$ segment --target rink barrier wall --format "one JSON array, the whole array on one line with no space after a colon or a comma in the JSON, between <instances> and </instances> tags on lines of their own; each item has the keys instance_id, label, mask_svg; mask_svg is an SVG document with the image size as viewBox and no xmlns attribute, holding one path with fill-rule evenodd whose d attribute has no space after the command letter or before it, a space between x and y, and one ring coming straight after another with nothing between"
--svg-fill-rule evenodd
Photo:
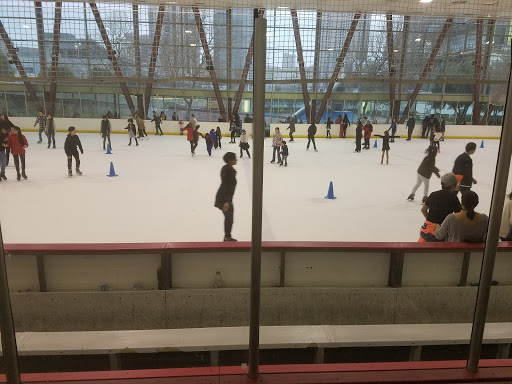
<instances>
[{"instance_id":1,"label":"rink barrier wall","mask_svg":"<svg viewBox=\"0 0 512 384\"><path fill-rule=\"evenodd\" d=\"M447 125L446 130L445 137L449 139L499 139L501 134L501 126L478 125ZM80 132L85 133L99 133L100 129L101 119L83 118L55 118L56 127L58 132L66 133L68 127L73 126ZM24 131L29 132L38 132L37 126L34 128L35 117L10 117L10 120ZM199 122L200 127L200 132L204 134L213 129L220 127L224 137L230 137L229 123L213 122ZM164 135L180 135L179 124L177 121L164 120L161 125ZM127 134L127 130L123 129L127 126L127 119L110 119L113 133L118 134ZM285 139L289 136L288 123L282 123L280 124L270 124L270 134L272 137L276 127L279 127ZM307 138L307 131L310 124L296 124L296 131L293 137L300 138ZM373 124L374 129L373 134L382 134L389 128L390 124ZM326 124L318 124L316 138L326 138ZM407 127L403 124L398 125L396 134L403 138L407 138ZM333 138L340 138L340 127L336 124L332 124L331 134ZM146 131L150 134L155 132L155 125L148 120L145 120ZM417 138L421 137L421 122L417 124L413 133L413 138ZM347 129L347 135L350 139L355 137L355 125L353 124ZM242 128L246 130L248 134L252 136L252 123L242 123ZM189 123L184 121L185 124Z\"/></svg>"}]
</instances>

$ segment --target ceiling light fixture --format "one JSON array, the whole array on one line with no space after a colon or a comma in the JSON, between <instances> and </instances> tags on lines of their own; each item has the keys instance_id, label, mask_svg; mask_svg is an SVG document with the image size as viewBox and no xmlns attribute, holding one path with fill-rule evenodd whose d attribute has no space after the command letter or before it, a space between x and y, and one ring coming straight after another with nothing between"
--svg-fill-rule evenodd
<instances>
[{"instance_id":1,"label":"ceiling light fixture","mask_svg":"<svg viewBox=\"0 0 512 384\"><path fill-rule=\"evenodd\" d=\"M485 43L486 45L490 44L490 41L488 41Z\"/></svg>"},{"instance_id":2,"label":"ceiling light fixture","mask_svg":"<svg viewBox=\"0 0 512 384\"><path fill-rule=\"evenodd\" d=\"M185 33L192 33L192 31L190 30L185 30Z\"/></svg>"},{"instance_id":3,"label":"ceiling light fixture","mask_svg":"<svg viewBox=\"0 0 512 384\"><path fill-rule=\"evenodd\" d=\"M333 51L335 49L333 48L328 48L327 50L329 51Z\"/></svg>"},{"instance_id":4,"label":"ceiling light fixture","mask_svg":"<svg viewBox=\"0 0 512 384\"><path fill-rule=\"evenodd\" d=\"M397 49L392 50L396 53L400 51Z\"/></svg>"},{"instance_id":5,"label":"ceiling light fixture","mask_svg":"<svg viewBox=\"0 0 512 384\"><path fill-rule=\"evenodd\" d=\"M434 0L421 0L418 2L423 3L430 3Z\"/></svg>"},{"instance_id":6,"label":"ceiling light fixture","mask_svg":"<svg viewBox=\"0 0 512 384\"><path fill-rule=\"evenodd\" d=\"M23 25L23 28L28 29L29 29L31 28L27 25Z\"/></svg>"},{"instance_id":7,"label":"ceiling light fixture","mask_svg":"<svg viewBox=\"0 0 512 384\"><path fill-rule=\"evenodd\" d=\"M418 38L414 40L417 42L421 41L421 38Z\"/></svg>"},{"instance_id":8,"label":"ceiling light fixture","mask_svg":"<svg viewBox=\"0 0 512 384\"><path fill-rule=\"evenodd\" d=\"M278 9L288 9L288 7L286 7L280 6L282 7L278 7Z\"/></svg>"},{"instance_id":9,"label":"ceiling light fixture","mask_svg":"<svg viewBox=\"0 0 512 384\"><path fill-rule=\"evenodd\" d=\"M176 4L176 2L172 1L167 1L166 4Z\"/></svg>"},{"instance_id":10,"label":"ceiling light fixture","mask_svg":"<svg viewBox=\"0 0 512 384\"><path fill-rule=\"evenodd\" d=\"M196 47L197 45L193 43L189 45L192 47Z\"/></svg>"}]
</instances>

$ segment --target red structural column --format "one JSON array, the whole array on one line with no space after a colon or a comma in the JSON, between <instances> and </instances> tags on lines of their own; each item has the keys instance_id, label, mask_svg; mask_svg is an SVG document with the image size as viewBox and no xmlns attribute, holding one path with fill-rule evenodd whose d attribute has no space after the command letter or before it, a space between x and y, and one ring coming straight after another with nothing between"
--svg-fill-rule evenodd
<instances>
[{"instance_id":1,"label":"red structural column","mask_svg":"<svg viewBox=\"0 0 512 384\"><path fill-rule=\"evenodd\" d=\"M135 114L135 107L131 97L130 93L126 84L123 80L124 78L116 56L117 53L113 49L105 28L101 17L97 7L95 3L91 1L89 4L94 16L96 23L98 27L106 48L110 60L111 60L114 71L119 80L120 85L127 102L127 104L132 114Z\"/></svg>"},{"instance_id":2,"label":"red structural column","mask_svg":"<svg viewBox=\"0 0 512 384\"><path fill-rule=\"evenodd\" d=\"M305 108L307 121L311 121L310 118L310 104L309 91L308 93L306 74L304 65L303 50L301 41L299 25L298 20L297 10L291 8L291 14L293 27L296 46L297 52L297 57L299 68L301 80L301 84L304 104Z\"/></svg>"},{"instance_id":3,"label":"red structural column","mask_svg":"<svg viewBox=\"0 0 512 384\"><path fill-rule=\"evenodd\" d=\"M447 34L453 22L453 18L451 17L446 20L446 21L430 56L428 61L423 70L418 83L413 91L409 100L399 121L399 123L403 123L408 116L411 107L414 103L419 92L420 91L424 81L433 66L436 57Z\"/></svg>"},{"instance_id":4,"label":"red structural column","mask_svg":"<svg viewBox=\"0 0 512 384\"><path fill-rule=\"evenodd\" d=\"M245 86L253 56L254 52L254 31L253 34L248 51L245 61L241 78L241 82L240 82L235 101L233 108L233 114L238 112ZM258 9L258 18L263 17L265 9Z\"/></svg>"},{"instance_id":5,"label":"red structural column","mask_svg":"<svg viewBox=\"0 0 512 384\"><path fill-rule=\"evenodd\" d=\"M55 114L56 106L57 78L57 74L59 58L60 37L60 33L62 10L62 2L55 2L55 15L54 19L53 40L53 48L51 58L52 58L51 73L51 78L49 100L49 106L47 109L47 113L53 115Z\"/></svg>"},{"instance_id":6,"label":"red structural column","mask_svg":"<svg viewBox=\"0 0 512 384\"><path fill-rule=\"evenodd\" d=\"M483 27L483 19L478 17L477 21L476 40L476 44L474 66L474 74L473 97L473 103L472 124L478 125L480 121L481 108L480 97L480 86L482 66L482 49Z\"/></svg>"},{"instance_id":7,"label":"red structural column","mask_svg":"<svg viewBox=\"0 0 512 384\"><path fill-rule=\"evenodd\" d=\"M8 53L11 57L18 71L20 76L23 81L29 95L37 110L44 110L38 98L34 88L29 80L25 70L17 54L18 50L13 45L4 27L2 22L0 20L0 34L6 46Z\"/></svg>"},{"instance_id":8,"label":"red structural column","mask_svg":"<svg viewBox=\"0 0 512 384\"><path fill-rule=\"evenodd\" d=\"M156 22L154 38L152 47L152 51L149 65L148 74L148 81L146 85L145 96L145 116L148 116L148 112L152 90L154 75L156 67L157 60L163 22L165 10L165 6L160 4Z\"/></svg>"},{"instance_id":9,"label":"red structural column","mask_svg":"<svg viewBox=\"0 0 512 384\"><path fill-rule=\"evenodd\" d=\"M390 106L390 114L392 119L398 118L398 110L396 100L396 87L395 80L396 68L394 60L394 50L393 33L392 14L386 14L387 36L388 65L390 82L389 86Z\"/></svg>"},{"instance_id":10,"label":"red structural column","mask_svg":"<svg viewBox=\"0 0 512 384\"><path fill-rule=\"evenodd\" d=\"M221 116L226 115L226 112L223 101L220 91L216 74L213 64L213 60L210 51L206 37L206 33L204 29L200 14L199 7L192 7L194 13L196 24L203 49L207 65L207 68L209 71L212 83L219 107L219 111Z\"/></svg>"},{"instance_id":11,"label":"red structural column","mask_svg":"<svg viewBox=\"0 0 512 384\"><path fill-rule=\"evenodd\" d=\"M340 71L347 53L352 39L357 27L361 14L359 13L354 14L352 23L346 38L342 49L337 59L335 68L332 76L329 82L327 90L324 96L318 111L316 118L316 123L319 123L326 107L328 101L333 89L334 85L337 80Z\"/></svg>"}]
</instances>

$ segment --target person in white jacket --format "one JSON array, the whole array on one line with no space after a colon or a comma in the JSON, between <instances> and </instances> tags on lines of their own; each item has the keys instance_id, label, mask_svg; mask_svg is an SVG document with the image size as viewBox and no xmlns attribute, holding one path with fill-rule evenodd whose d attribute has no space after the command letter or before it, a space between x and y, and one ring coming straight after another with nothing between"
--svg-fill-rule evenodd
<instances>
[{"instance_id":1,"label":"person in white jacket","mask_svg":"<svg viewBox=\"0 0 512 384\"><path fill-rule=\"evenodd\" d=\"M500 229L500 239L503 241L512 241L512 236L509 236L512 226L512 192L511 194L506 195L504 204L502 217Z\"/></svg>"}]
</instances>

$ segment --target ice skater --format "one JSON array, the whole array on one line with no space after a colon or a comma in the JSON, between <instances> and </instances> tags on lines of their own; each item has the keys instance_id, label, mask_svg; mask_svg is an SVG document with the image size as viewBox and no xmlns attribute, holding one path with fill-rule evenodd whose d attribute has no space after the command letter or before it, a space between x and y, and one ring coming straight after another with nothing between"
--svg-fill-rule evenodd
<instances>
[{"instance_id":1,"label":"ice skater","mask_svg":"<svg viewBox=\"0 0 512 384\"><path fill-rule=\"evenodd\" d=\"M144 138L145 135L146 139L149 139L145 128L145 124L144 119L141 118L138 114L139 113L135 113L134 117L137 124L138 130L138 138Z\"/></svg>"},{"instance_id":2,"label":"ice skater","mask_svg":"<svg viewBox=\"0 0 512 384\"><path fill-rule=\"evenodd\" d=\"M395 133L396 135L397 126L396 119L393 119L391 126L390 126L386 132L390 132L388 131L391 130L391 135L390 142L394 143Z\"/></svg>"},{"instance_id":3,"label":"ice skater","mask_svg":"<svg viewBox=\"0 0 512 384\"><path fill-rule=\"evenodd\" d=\"M7 179L5 175L5 171L7 164L7 157L8 155L7 150L10 150L8 142L8 138L9 134L7 132L7 128L3 126L0 130L0 181L4 180L5 182Z\"/></svg>"},{"instance_id":4,"label":"ice skater","mask_svg":"<svg viewBox=\"0 0 512 384\"><path fill-rule=\"evenodd\" d=\"M273 155L271 163L275 163L276 152L277 154L278 160L277 160L279 164L281 161L281 156L280 151L281 147L281 143L283 140L282 134L280 133L280 129L276 126L275 131L273 138L272 147L273 145Z\"/></svg>"},{"instance_id":5,"label":"ice skater","mask_svg":"<svg viewBox=\"0 0 512 384\"><path fill-rule=\"evenodd\" d=\"M55 141L55 136L56 130L55 121L52 115L48 114L46 124L45 133L48 139L48 150L50 147L53 139L53 147L55 150L56 146Z\"/></svg>"},{"instance_id":6,"label":"ice skater","mask_svg":"<svg viewBox=\"0 0 512 384\"><path fill-rule=\"evenodd\" d=\"M236 138L235 140L236 134L236 125L234 119L232 118L230 123L230 127L229 129L231 133L231 138L230 143L236 143Z\"/></svg>"},{"instance_id":7,"label":"ice skater","mask_svg":"<svg viewBox=\"0 0 512 384\"><path fill-rule=\"evenodd\" d=\"M296 130L295 126L297 122L297 117L294 115L293 115L290 121L290 125L288 126L287 130L290 130L289 136L290 140L290 142L292 142L294 141L293 134Z\"/></svg>"},{"instance_id":8,"label":"ice skater","mask_svg":"<svg viewBox=\"0 0 512 384\"><path fill-rule=\"evenodd\" d=\"M308 129L308 139L307 150L309 150L310 143L311 143L312 141L315 152L318 152L315 141L315 135L317 132L317 128L314 122L313 122Z\"/></svg>"},{"instance_id":9,"label":"ice skater","mask_svg":"<svg viewBox=\"0 0 512 384\"><path fill-rule=\"evenodd\" d=\"M136 127L132 118L128 119L128 124L126 128L124 129L128 130L129 138L130 140L128 145L131 146L132 144L132 139L135 139L136 146L139 146L136 133Z\"/></svg>"},{"instance_id":10,"label":"ice skater","mask_svg":"<svg viewBox=\"0 0 512 384\"><path fill-rule=\"evenodd\" d=\"M363 126L362 128L364 132L364 144L363 149L365 149L369 150L370 148L370 140L373 129L372 125L368 119L366 118L368 117L363 117Z\"/></svg>"},{"instance_id":11,"label":"ice skater","mask_svg":"<svg viewBox=\"0 0 512 384\"><path fill-rule=\"evenodd\" d=\"M232 230L234 215L233 197L236 187L237 182L236 177L236 171L234 167L237 163L236 154L232 152L228 152L224 155L223 159L226 164L223 167L221 171L221 184L217 192L215 200L215 207L219 209L223 212L225 218L224 225L224 241L228 242L238 241L232 237Z\"/></svg>"},{"instance_id":12,"label":"ice skater","mask_svg":"<svg viewBox=\"0 0 512 384\"><path fill-rule=\"evenodd\" d=\"M410 115L410 116L407 122L408 136L407 141L410 141L416 124L416 121L413 115Z\"/></svg>"},{"instance_id":13,"label":"ice skater","mask_svg":"<svg viewBox=\"0 0 512 384\"><path fill-rule=\"evenodd\" d=\"M350 125L350 123L347 114L344 114L343 121L343 138L346 138L346 134L347 130Z\"/></svg>"},{"instance_id":14,"label":"ice skater","mask_svg":"<svg viewBox=\"0 0 512 384\"><path fill-rule=\"evenodd\" d=\"M73 156L75 159L75 170L77 175L82 176L83 174L80 170L80 157L78 152L78 148L83 156L84 151L79 138L76 134L76 128L72 126L68 128L68 134L65 141L64 148L67 158L68 173L68 177L73 177L72 168L72 162Z\"/></svg>"},{"instance_id":15,"label":"ice skater","mask_svg":"<svg viewBox=\"0 0 512 384\"><path fill-rule=\"evenodd\" d=\"M103 118L101 122L100 131L100 135L102 136L103 140L103 150L107 149L105 147L106 141L108 138L108 144L110 148L111 149L112 149L111 140L110 138L111 134L111 124L107 116L103 116Z\"/></svg>"},{"instance_id":16,"label":"ice skater","mask_svg":"<svg viewBox=\"0 0 512 384\"><path fill-rule=\"evenodd\" d=\"M251 158L249 151L250 146L248 142L248 137L246 131L247 130L242 130L242 134L240 138L240 145L239 143L240 149L240 156L242 159L243 155L243 151L245 151L246 152L249 159Z\"/></svg>"},{"instance_id":17,"label":"ice skater","mask_svg":"<svg viewBox=\"0 0 512 384\"><path fill-rule=\"evenodd\" d=\"M358 118L356 123L356 127L355 131L356 135L356 147L355 152L360 153L361 151L362 130L363 125L360 118Z\"/></svg>"},{"instance_id":18,"label":"ice skater","mask_svg":"<svg viewBox=\"0 0 512 384\"><path fill-rule=\"evenodd\" d=\"M211 129L209 133L209 135L213 142L214 148L217 149L218 147L218 143L215 131L214 129Z\"/></svg>"},{"instance_id":19,"label":"ice skater","mask_svg":"<svg viewBox=\"0 0 512 384\"><path fill-rule=\"evenodd\" d=\"M187 131L187 139L190 143L191 151L192 156L195 156L195 149L197 148L198 144L198 140L199 136L204 137L201 133L197 132L200 127L201 126L197 125L191 121L187 126L182 129L186 131Z\"/></svg>"},{"instance_id":20,"label":"ice skater","mask_svg":"<svg viewBox=\"0 0 512 384\"><path fill-rule=\"evenodd\" d=\"M213 145L214 147L214 142L209 133L206 133L206 134L204 137L206 143L207 151L209 155L210 156L211 156Z\"/></svg>"},{"instance_id":21,"label":"ice skater","mask_svg":"<svg viewBox=\"0 0 512 384\"><path fill-rule=\"evenodd\" d=\"M332 121L329 116L328 120L327 118L326 127L326 132L327 130L326 138L332 139L331 134L331 129Z\"/></svg>"},{"instance_id":22,"label":"ice skater","mask_svg":"<svg viewBox=\"0 0 512 384\"><path fill-rule=\"evenodd\" d=\"M283 166L283 162L285 167L287 167L287 159L289 155L289 150L286 144L286 141L282 141L281 146L281 151L282 149L281 156L282 156L281 159L280 166Z\"/></svg>"},{"instance_id":23,"label":"ice skater","mask_svg":"<svg viewBox=\"0 0 512 384\"><path fill-rule=\"evenodd\" d=\"M221 144L222 134L220 127L217 127L216 132L216 136L218 143L218 147L221 148Z\"/></svg>"},{"instance_id":24,"label":"ice skater","mask_svg":"<svg viewBox=\"0 0 512 384\"><path fill-rule=\"evenodd\" d=\"M466 151L462 154L457 157L454 163L453 172L455 174L460 185L460 189L459 189L462 194L470 190L473 184L477 184L477 181L473 177L473 163L471 157L476 151L476 143L471 142L466 145Z\"/></svg>"},{"instance_id":25,"label":"ice skater","mask_svg":"<svg viewBox=\"0 0 512 384\"><path fill-rule=\"evenodd\" d=\"M39 141L37 142L38 144L42 143L42 133L46 131L46 124L47 118L44 114L42 110L38 111L38 115L34 124L34 127L36 127L36 125L39 125L38 133L39 135Z\"/></svg>"},{"instance_id":26,"label":"ice skater","mask_svg":"<svg viewBox=\"0 0 512 384\"><path fill-rule=\"evenodd\" d=\"M440 151L440 142L442 137L442 133L440 127L435 127L435 132L433 132L431 144L431 146L437 146L439 153Z\"/></svg>"},{"instance_id":27,"label":"ice skater","mask_svg":"<svg viewBox=\"0 0 512 384\"><path fill-rule=\"evenodd\" d=\"M430 179L433 173L440 179L439 169L435 165L435 160L438 152L436 147L430 146L426 152L427 154L424 158L419 167L417 171L417 183L413 188L411 193L407 199L413 201L415 197L415 193L423 182L424 187L423 200L422 200L424 204L427 200L428 196L429 186Z\"/></svg>"},{"instance_id":28,"label":"ice skater","mask_svg":"<svg viewBox=\"0 0 512 384\"><path fill-rule=\"evenodd\" d=\"M440 141L444 141L446 126L446 122L444 118L445 117L441 117L440 124L440 130L442 134Z\"/></svg>"},{"instance_id":29,"label":"ice skater","mask_svg":"<svg viewBox=\"0 0 512 384\"><path fill-rule=\"evenodd\" d=\"M161 119L154 110L153 113L153 119L150 121L155 123L155 135L159 135L158 131L159 132L160 130L160 135L164 135L163 134L161 127L162 120Z\"/></svg>"},{"instance_id":30,"label":"ice skater","mask_svg":"<svg viewBox=\"0 0 512 384\"><path fill-rule=\"evenodd\" d=\"M380 135L376 134L375 136L377 137L381 137L383 139L382 148L382 153L381 160L380 164L383 165L384 157L385 154L386 156L386 165L390 164L389 163L389 154L390 146L389 144L392 137L389 136L389 134L388 130L384 132L384 135Z\"/></svg>"},{"instance_id":31,"label":"ice skater","mask_svg":"<svg viewBox=\"0 0 512 384\"><path fill-rule=\"evenodd\" d=\"M8 138L8 144L11 149L11 153L13 156L17 174L17 180L20 181L22 176L25 180L28 178L25 171L26 163L25 159L26 149L28 147L28 143L26 137L21 133L21 129L17 126L11 127L11 132ZM20 170L20 162L21 164L21 173Z\"/></svg>"}]
</instances>

